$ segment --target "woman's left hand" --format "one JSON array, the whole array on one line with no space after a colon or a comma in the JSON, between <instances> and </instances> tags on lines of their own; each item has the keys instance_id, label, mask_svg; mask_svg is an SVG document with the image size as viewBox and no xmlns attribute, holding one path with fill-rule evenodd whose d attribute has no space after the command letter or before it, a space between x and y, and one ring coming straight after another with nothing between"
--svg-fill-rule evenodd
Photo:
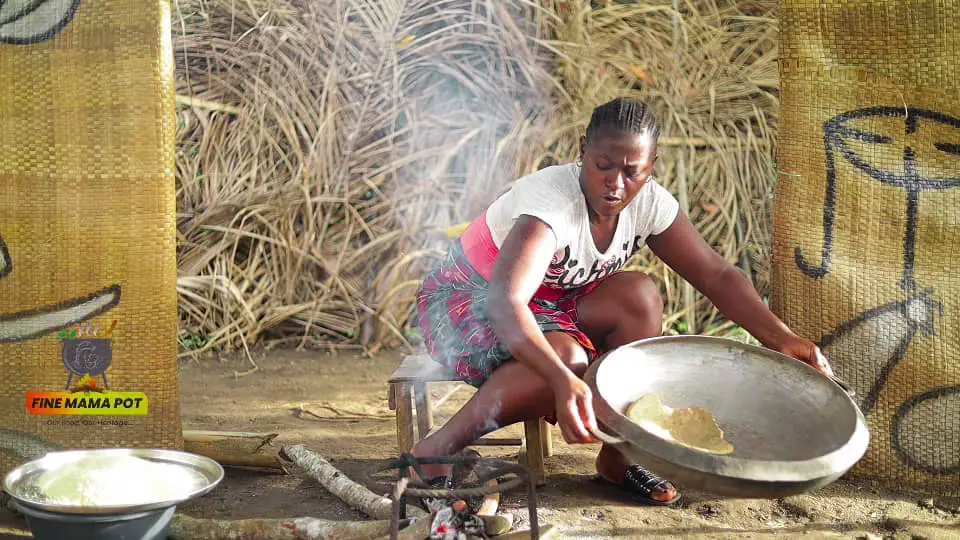
<instances>
[{"instance_id":1,"label":"woman's left hand","mask_svg":"<svg viewBox=\"0 0 960 540\"><path fill-rule=\"evenodd\" d=\"M786 340L780 347L779 352L810 365L826 376L833 377L833 371L829 364L820 352L819 348L811 341L797 336L792 336Z\"/></svg>"},{"instance_id":2,"label":"woman's left hand","mask_svg":"<svg viewBox=\"0 0 960 540\"><path fill-rule=\"evenodd\" d=\"M726 317L742 327L765 346L810 365L826 376L833 377L832 370L814 343L791 332L764 302L747 276L713 249L703 238L684 213L680 211L672 225L660 234L649 237L646 242L656 255L710 300Z\"/></svg>"}]
</instances>

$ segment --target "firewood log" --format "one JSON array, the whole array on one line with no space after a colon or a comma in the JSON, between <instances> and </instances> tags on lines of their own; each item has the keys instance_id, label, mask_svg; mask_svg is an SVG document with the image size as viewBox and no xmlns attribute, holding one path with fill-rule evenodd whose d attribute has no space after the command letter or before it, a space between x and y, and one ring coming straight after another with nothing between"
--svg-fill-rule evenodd
<instances>
[{"instance_id":1,"label":"firewood log","mask_svg":"<svg viewBox=\"0 0 960 540\"><path fill-rule=\"evenodd\" d=\"M390 535L390 520L366 521L333 521L309 517L303 517L283 519L250 519L234 520L198 519L182 514L176 514L168 534L169 540L234 540L238 539L251 540L368 540ZM408 522L401 522L402 532L415 527Z\"/></svg>"},{"instance_id":2,"label":"firewood log","mask_svg":"<svg viewBox=\"0 0 960 540\"><path fill-rule=\"evenodd\" d=\"M272 433L225 432L193 430L184 430L183 434L185 451L211 458L224 466L237 466L269 469L281 472L285 472L275 450L271 452L264 450L278 434Z\"/></svg>"},{"instance_id":3,"label":"firewood log","mask_svg":"<svg viewBox=\"0 0 960 540\"><path fill-rule=\"evenodd\" d=\"M325 489L349 505L375 519L389 520L392 515L392 503L388 497L378 495L350 479L321 456L302 445L284 446L281 451L281 457L290 460L308 476L320 483ZM427 516L426 512L419 508L407 505L407 515L412 517Z\"/></svg>"}]
</instances>

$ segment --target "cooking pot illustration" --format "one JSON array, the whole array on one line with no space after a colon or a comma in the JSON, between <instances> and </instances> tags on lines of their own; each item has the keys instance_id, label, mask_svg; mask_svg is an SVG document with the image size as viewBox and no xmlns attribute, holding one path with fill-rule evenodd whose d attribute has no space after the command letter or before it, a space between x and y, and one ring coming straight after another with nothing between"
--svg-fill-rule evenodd
<instances>
[{"instance_id":1,"label":"cooking pot illustration","mask_svg":"<svg viewBox=\"0 0 960 540\"><path fill-rule=\"evenodd\" d=\"M87 375L93 378L101 376L105 388L109 389L106 376L106 372L112 361L111 338L84 338L82 339L63 339L63 348L62 359L65 367L69 372L65 388L69 389L73 376L83 377Z\"/></svg>"}]
</instances>

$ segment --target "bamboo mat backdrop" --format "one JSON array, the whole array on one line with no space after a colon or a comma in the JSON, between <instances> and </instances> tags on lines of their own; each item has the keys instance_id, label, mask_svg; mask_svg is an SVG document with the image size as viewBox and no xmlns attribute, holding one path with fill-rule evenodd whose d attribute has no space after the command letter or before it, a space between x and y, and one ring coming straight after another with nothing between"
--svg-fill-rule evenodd
<instances>
[{"instance_id":1,"label":"bamboo mat backdrop","mask_svg":"<svg viewBox=\"0 0 960 540\"><path fill-rule=\"evenodd\" d=\"M781 108L773 248L773 306L796 331L818 339L839 376L852 383L873 434L870 450L853 472L897 487L906 486L944 494L960 494L960 278L954 264L960 254L960 8L955 2L785 0L781 7Z\"/></svg>"},{"instance_id":2,"label":"bamboo mat backdrop","mask_svg":"<svg viewBox=\"0 0 960 540\"><path fill-rule=\"evenodd\" d=\"M0 6L0 214L0 364L9 382L0 393L0 410L14 412L0 419L0 472L47 446L178 446L181 441L175 358L177 316L173 152L173 73L168 2L114 1L44 0L11 17L16 1ZM773 305L796 330L819 339L841 375L856 385L875 438L857 473L948 493L960 491L960 375L958 368L960 285L948 266L958 250L960 189L951 189L958 178L958 15L956 3L856 2L785 1L781 8L781 96L774 245ZM52 425L51 417L29 415L23 403L26 391L62 391L68 374L62 359L69 340L60 340L57 318L81 320L67 329L86 331L86 321L102 328L119 321L111 336L112 363L107 373L112 391L143 391L149 398L149 416L123 418L131 425ZM569 17L569 21L622 21L625 7L615 6ZM658 6L675 28L703 18L677 18Z\"/></svg>"},{"instance_id":3,"label":"bamboo mat backdrop","mask_svg":"<svg viewBox=\"0 0 960 540\"><path fill-rule=\"evenodd\" d=\"M94 1L50 0L0 3L0 294L0 369L5 377L0 393L0 474L50 447L180 447L181 437L177 366L177 320L174 167L175 115L169 4L166 0L128 0ZM134 416L77 416L29 414L25 402L26 392L64 392L89 371L100 391L145 393L149 414ZM101 396L97 391L73 396ZM67 371L68 361L79 373Z\"/></svg>"}]
</instances>

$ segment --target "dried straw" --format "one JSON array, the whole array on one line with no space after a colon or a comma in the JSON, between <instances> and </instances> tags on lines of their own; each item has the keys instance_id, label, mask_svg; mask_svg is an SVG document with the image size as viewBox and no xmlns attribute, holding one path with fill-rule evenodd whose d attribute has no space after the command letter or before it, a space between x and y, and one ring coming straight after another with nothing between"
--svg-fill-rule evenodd
<instances>
[{"instance_id":1,"label":"dried straw","mask_svg":"<svg viewBox=\"0 0 960 540\"><path fill-rule=\"evenodd\" d=\"M297 337L299 345L356 342L366 345L402 343L418 275L440 252L442 240L433 232L478 210L478 202L493 196L499 184L532 166L520 152L544 133L537 123L549 105L549 74L522 21L536 21L536 9L517 3L420 0L404 2L350 0L306 3L289 0L220 1L182 0L176 3L175 44L181 94L191 99L179 112L178 188L180 245L179 264L183 342L190 349L237 348L260 339Z\"/></svg>"},{"instance_id":2,"label":"dried straw","mask_svg":"<svg viewBox=\"0 0 960 540\"><path fill-rule=\"evenodd\" d=\"M668 3L615 3L572 9L574 3L515 0L331 0L323 3L288 0L174 0L174 28L178 80L178 208L181 340L187 354L216 348L240 349L263 340L307 346L390 346L409 344L406 328L419 279L445 247L443 228L474 217L511 179L550 163L574 159L577 141L593 106L618 94L635 94L654 103L664 125L659 176L678 196L710 243L749 272L765 291L768 193L775 176L772 165L776 103L776 28L773 1L725 3L697 0L674 8ZM693 330L723 331L709 305L656 262L643 255L631 264L663 280L671 329L680 321Z\"/></svg>"},{"instance_id":3,"label":"dried straw","mask_svg":"<svg viewBox=\"0 0 960 540\"><path fill-rule=\"evenodd\" d=\"M558 52L557 72L564 91L556 114L568 122L552 133L549 145L558 156L571 156L595 106L621 94L647 100L658 113L662 126L657 176L679 198L682 207L707 240L718 252L747 272L764 294L768 288L768 217L772 201L769 196L775 176L772 159L775 148L778 76L776 66L777 28L774 16L775 2L698 0L685 2L593 2L604 6L574 8L571 2L553 1L553 10L558 16L549 19L555 38L546 45ZM712 305L646 250L627 266L650 273L663 283L666 303L665 331L714 334L728 331L732 325L722 323Z\"/></svg>"}]
</instances>

